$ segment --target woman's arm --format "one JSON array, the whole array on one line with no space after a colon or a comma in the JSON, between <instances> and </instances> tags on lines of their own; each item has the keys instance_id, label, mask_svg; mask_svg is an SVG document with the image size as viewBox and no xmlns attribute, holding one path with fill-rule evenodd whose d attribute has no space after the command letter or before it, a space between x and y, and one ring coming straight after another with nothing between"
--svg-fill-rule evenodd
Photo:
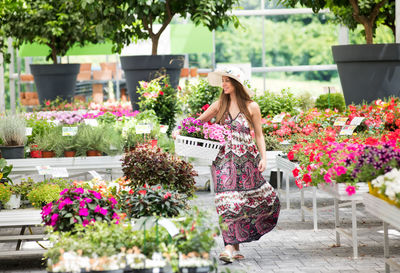
<instances>
[{"instance_id":1,"label":"woman's arm","mask_svg":"<svg viewBox=\"0 0 400 273\"><path fill-rule=\"evenodd\" d=\"M219 105L219 100L215 101L217 102L212 103L212 105L202 114L201 115L198 119L202 121L202 122L206 122L210 121L213 117L215 117L218 111Z\"/></svg>"},{"instance_id":2,"label":"woman's arm","mask_svg":"<svg viewBox=\"0 0 400 273\"><path fill-rule=\"evenodd\" d=\"M261 123L261 114L260 109L257 103L253 102L249 104L249 109L252 116L252 120L254 128L255 136L256 143L261 156L261 160L259 164L258 169L261 173L265 170L266 166L266 153L265 142L262 130Z\"/></svg>"}]
</instances>

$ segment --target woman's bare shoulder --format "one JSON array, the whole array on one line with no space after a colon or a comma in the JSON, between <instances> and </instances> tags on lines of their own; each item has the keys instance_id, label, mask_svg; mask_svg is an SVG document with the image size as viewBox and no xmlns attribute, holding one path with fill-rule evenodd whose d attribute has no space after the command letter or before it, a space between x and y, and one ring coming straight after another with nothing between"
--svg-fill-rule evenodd
<instances>
[{"instance_id":1,"label":"woman's bare shoulder","mask_svg":"<svg viewBox=\"0 0 400 273\"><path fill-rule=\"evenodd\" d=\"M247 106L250 112L253 113L256 111L260 111L260 107L259 106L255 101L250 101L252 102L248 102Z\"/></svg>"}]
</instances>

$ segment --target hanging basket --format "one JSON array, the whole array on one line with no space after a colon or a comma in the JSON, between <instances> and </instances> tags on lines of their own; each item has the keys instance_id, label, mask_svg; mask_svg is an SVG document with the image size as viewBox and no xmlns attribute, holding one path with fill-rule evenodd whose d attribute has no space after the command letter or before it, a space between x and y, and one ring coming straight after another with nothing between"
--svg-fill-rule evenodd
<instances>
[{"instance_id":1,"label":"hanging basket","mask_svg":"<svg viewBox=\"0 0 400 273\"><path fill-rule=\"evenodd\" d=\"M211 141L202 139L183 136L178 135L175 140L175 153L178 155L188 157L202 158L203 159L214 160L218 154L222 145L216 141Z\"/></svg>"}]
</instances>

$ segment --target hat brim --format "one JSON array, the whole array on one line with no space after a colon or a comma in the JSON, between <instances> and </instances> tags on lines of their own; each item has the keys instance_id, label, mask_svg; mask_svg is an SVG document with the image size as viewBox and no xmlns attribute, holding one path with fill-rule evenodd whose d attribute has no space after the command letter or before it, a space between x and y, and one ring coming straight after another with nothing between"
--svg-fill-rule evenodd
<instances>
[{"instance_id":1,"label":"hat brim","mask_svg":"<svg viewBox=\"0 0 400 273\"><path fill-rule=\"evenodd\" d=\"M254 95L254 92L252 91L246 86L241 83L240 79L239 79L233 75L230 74L225 72L219 71L215 71L213 72L209 72L207 77L210 84L210 85L215 86L222 87L222 77L225 76L229 77L236 80L237 81L242 85L244 89L250 97Z\"/></svg>"}]
</instances>

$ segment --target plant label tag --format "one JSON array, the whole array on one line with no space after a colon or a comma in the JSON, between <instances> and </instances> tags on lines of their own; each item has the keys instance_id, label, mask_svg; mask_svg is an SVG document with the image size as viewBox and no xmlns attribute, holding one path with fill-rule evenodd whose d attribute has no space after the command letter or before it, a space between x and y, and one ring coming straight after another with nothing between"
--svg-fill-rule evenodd
<instances>
[{"instance_id":1,"label":"plant label tag","mask_svg":"<svg viewBox=\"0 0 400 273\"><path fill-rule=\"evenodd\" d=\"M335 121L333 125L334 126L344 126L346 125L346 121L349 119L345 117L338 117Z\"/></svg>"},{"instance_id":2,"label":"plant label tag","mask_svg":"<svg viewBox=\"0 0 400 273\"><path fill-rule=\"evenodd\" d=\"M27 136L31 136L32 134L32 129L34 128L30 127L26 127L25 134Z\"/></svg>"},{"instance_id":3,"label":"plant label tag","mask_svg":"<svg viewBox=\"0 0 400 273\"><path fill-rule=\"evenodd\" d=\"M274 116L274 117L271 122L274 123L281 123L286 114L285 113L281 113L281 114Z\"/></svg>"},{"instance_id":4,"label":"plant label tag","mask_svg":"<svg viewBox=\"0 0 400 273\"><path fill-rule=\"evenodd\" d=\"M100 174L93 170L92 171L88 171L91 176L96 179L102 180L102 178Z\"/></svg>"},{"instance_id":5,"label":"plant label tag","mask_svg":"<svg viewBox=\"0 0 400 273\"><path fill-rule=\"evenodd\" d=\"M46 165L47 166L36 166L36 168L38 171L39 175L48 175L52 174L52 168L50 166Z\"/></svg>"},{"instance_id":6,"label":"plant label tag","mask_svg":"<svg viewBox=\"0 0 400 273\"><path fill-rule=\"evenodd\" d=\"M78 128L79 127L62 127L62 136L73 136L77 134Z\"/></svg>"},{"instance_id":7,"label":"plant label tag","mask_svg":"<svg viewBox=\"0 0 400 273\"><path fill-rule=\"evenodd\" d=\"M58 177L69 177L69 175L66 168L64 167L59 167L57 168L53 168L51 172L53 178Z\"/></svg>"},{"instance_id":8,"label":"plant label tag","mask_svg":"<svg viewBox=\"0 0 400 273\"><path fill-rule=\"evenodd\" d=\"M95 119L84 119L84 123L87 125L94 126L92 127L97 127L99 125L97 120Z\"/></svg>"},{"instance_id":9,"label":"plant label tag","mask_svg":"<svg viewBox=\"0 0 400 273\"><path fill-rule=\"evenodd\" d=\"M288 140L283 140L283 141L279 143L282 145L290 145L290 141Z\"/></svg>"},{"instance_id":10,"label":"plant label tag","mask_svg":"<svg viewBox=\"0 0 400 273\"><path fill-rule=\"evenodd\" d=\"M352 135L353 133L353 132L357 126L353 125L345 125L340 132L340 135Z\"/></svg>"},{"instance_id":11,"label":"plant label tag","mask_svg":"<svg viewBox=\"0 0 400 273\"><path fill-rule=\"evenodd\" d=\"M163 133L167 133L169 127L167 126L169 125L160 125L160 132Z\"/></svg>"},{"instance_id":12,"label":"plant label tag","mask_svg":"<svg viewBox=\"0 0 400 273\"><path fill-rule=\"evenodd\" d=\"M165 228L171 236L172 237L173 237L179 233L179 231L178 229L173 222L168 219L164 218L160 220L159 219L159 224Z\"/></svg>"},{"instance_id":13,"label":"plant label tag","mask_svg":"<svg viewBox=\"0 0 400 273\"><path fill-rule=\"evenodd\" d=\"M150 134L151 132L151 126L148 124L137 124L135 128L136 134Z\"/></svg>"},{"instance_id":14,"label":"plant label tag","mask_svg":"<svg viewBox=\"0 0 400 273\"><path fill-rule=\"evenodd\" d=\"M357 126L361 124L361 122L366 118L362 117L354 117L350 123L350 125L354 125Z\"/></svg>"}]
</instances>

